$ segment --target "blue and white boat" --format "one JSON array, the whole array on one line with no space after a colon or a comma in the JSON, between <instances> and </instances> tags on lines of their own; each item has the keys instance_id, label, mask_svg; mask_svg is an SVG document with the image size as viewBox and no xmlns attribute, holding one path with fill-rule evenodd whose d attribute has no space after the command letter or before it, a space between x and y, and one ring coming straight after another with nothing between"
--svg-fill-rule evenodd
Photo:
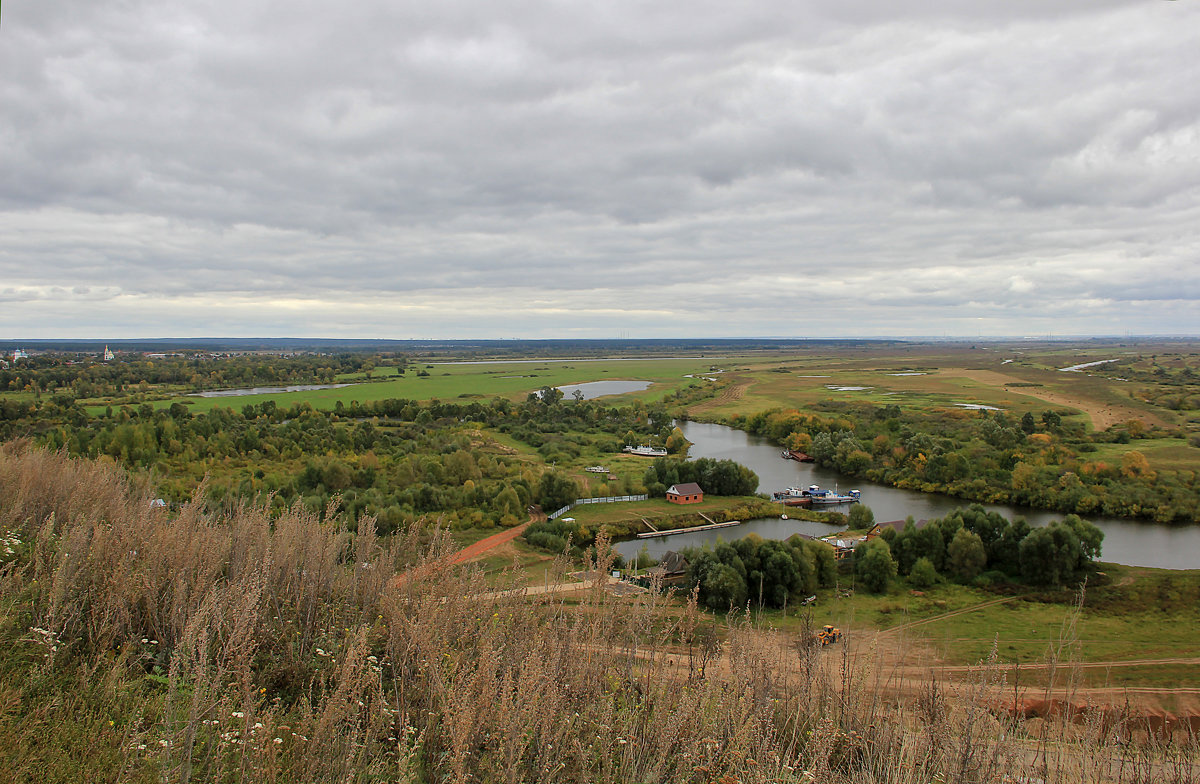
<instances>
[{"instance_id":1,"label":"blue and white boat","mask_svg":"<svg viewBox=\"0 0 1200 784\"><path fill-rule=\"evenodd\" d=\"M852 490L847 494L841 494L836 491L823 490L817 485L810 485L807 490L803 491L803 496L810 499L813 505L827 505L850 504L860 502L860 491Z\"/></svg>"}]
</instances>

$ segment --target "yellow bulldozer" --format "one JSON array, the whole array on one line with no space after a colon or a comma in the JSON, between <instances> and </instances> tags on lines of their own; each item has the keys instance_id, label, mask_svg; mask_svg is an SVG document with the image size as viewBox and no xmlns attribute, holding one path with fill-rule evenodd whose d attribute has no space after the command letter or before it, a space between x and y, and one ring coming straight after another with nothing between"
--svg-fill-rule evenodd
<instances>
[{"instance_id":1,"label":"yellow bulldozer","mask_svg":"<svg viewBox=\"0 0 1200 784\"><path fill-rule=\"evenodd\" d=\"M825 625L821 631L817 633L816 638L819 643L824 646L840 641L842 635L840 628L836 628L831 625Z\"/></svg>"}]
</instances>

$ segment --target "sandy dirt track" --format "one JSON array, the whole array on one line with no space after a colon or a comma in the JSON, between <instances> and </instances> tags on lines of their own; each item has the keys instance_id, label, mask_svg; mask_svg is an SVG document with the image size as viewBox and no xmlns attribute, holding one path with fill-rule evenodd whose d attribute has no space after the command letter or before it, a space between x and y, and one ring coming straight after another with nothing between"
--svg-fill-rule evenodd
<instances>
[{"instance_id":1,"label":"sandy dirt track","mask_svg":"<svg viewBox=\"0 0 1200 784\"><path fill-rule=\"evenodd\" d=\"M531 514L529 520L522 524L485 538L453 553L440 560L397 575L392 580L393 586L401 586L412 580L425 578L448 566L474 560L501 546L511 542L523 533L528 526L540 518L540 514Z\"/></svg>"},{"instance_id":2,"label":"sandy dirt track","mask_svg":"<svg viewBox=\"0 0 1200 784\"><path fill-rule=\"evenodd\" d=\"M512 528L485 538L454 553L449 559L449 563L456 564L476 559L480 557L489 551L520 536L531 523L535 521L536 517L532 515L528 521Z\"/></svg>"}]
</instances>

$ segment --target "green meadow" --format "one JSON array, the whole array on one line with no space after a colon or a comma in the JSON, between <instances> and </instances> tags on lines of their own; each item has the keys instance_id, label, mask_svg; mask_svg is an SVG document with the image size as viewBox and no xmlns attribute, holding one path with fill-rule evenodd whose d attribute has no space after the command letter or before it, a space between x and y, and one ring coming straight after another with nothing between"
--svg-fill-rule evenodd
<instances>
[{"instance_id":1,"label":"green meadow","mask_svg":"<svg viewBox=\"0 0 1200 784\"><path fill-rule=\"evenodd\" d=\"M707 375L714 366L721 367L726 360L720 357L690 358L620 359L594 361L556 360L529 362L441 363L413 363L404 375L398 375L394 367L376 367L369 380L363 373L342 375L336 381L352 385L339 388L225 397L174 396L148 401L157 409L181 402L196 414L217 407L238 407L274 400L280 407L307 403L320 410L334 409L339 402L348 406L352 401L365 402L388 399L433 400L464 400L503 397L516 400L546 386L558 386L608 380L647 380L653 385L644 391L613 397L614 401L626 398L654 402L684 386L711 383L687 376ZM89 408L103 411L103 404L97 401Z\"/></svg>"},{"instance_id":2,"label":"green meadow","mask_svg":"<svg viewBox=\"0 0 1200 784\"><path fill-rule=\"evenodd\" d=\"M924 591L912 591L902 582L895 582L889 592L880 595L858 590L840 598L835 591L823 591L810 609L762 612L762 620L784 629L800 628L805 613L816 626L833 623L853 638L856 629L873 637L879 631L879 645L908 647L915 641L947 665L975 665L988 659L993 650L1002 665L1030 665L1058 657L1068 669L1075 663L1094 665L1080 670L1083 682L1090 686L1144 686L1171 687L1200 680L1194 631L1200 621L1200 570L1173 571L1105 564L1103 576L1080 594L1069 591L1040 591L1014 585L1004 593L946 582ZM1046 674L1033 672L1021 676L1022 684L1038 683ZM844 575L843 589L852 587L851 577Z\"/></svg>"}]
</instances>

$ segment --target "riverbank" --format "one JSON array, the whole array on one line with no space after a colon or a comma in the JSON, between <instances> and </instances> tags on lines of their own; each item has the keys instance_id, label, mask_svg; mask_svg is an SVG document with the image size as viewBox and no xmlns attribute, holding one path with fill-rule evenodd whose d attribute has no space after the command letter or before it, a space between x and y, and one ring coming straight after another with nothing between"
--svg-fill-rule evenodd
<instances>
[{"instance_id":1,"label":"riverbank","mask_svg":"<svg viewBox=\"0 0 1200 784\"><path fill-rule=\"evenodd\" d=\"M972 501L937 493L927 493L873 483L844 475L822 466L781 459L779 447L767 439L724 425L691 421L678 423L680 428L692 445L688 456L733 460L755 471L760 478L759 493L766 493L786 487L818 484L824 487L862 490L862 504L872 509L877 522L902 520L911 515L915 520L941 518L956 509L970 505ZM1172 526L1158 523L1092 515L1080 515L1105 533L1102 554L1104 560L1128 565L1167 569L1200 569L1200 526ZM1010 518L1023 517L1035 528L1063 518L1061 513L1010 505L984 503L982 507Z\"/></svg>"},{"instance_id":2,"label":"riverbank","mask_svg":"<svg viewBox=\"0 0 1200 784\"><path fill-rule=\"evenodd\" d=\"M659 497L636 502L605 504L592 504L576 507L567 516L573 518L579 528L587 533L590 540L602 529L613 542L632 539L638 534L657 530L686 529L737 520L746 520L780 512L782 505L754 496L707 496L702 503L685 505L672 504Z\"/></svg>"}]
</instances>

